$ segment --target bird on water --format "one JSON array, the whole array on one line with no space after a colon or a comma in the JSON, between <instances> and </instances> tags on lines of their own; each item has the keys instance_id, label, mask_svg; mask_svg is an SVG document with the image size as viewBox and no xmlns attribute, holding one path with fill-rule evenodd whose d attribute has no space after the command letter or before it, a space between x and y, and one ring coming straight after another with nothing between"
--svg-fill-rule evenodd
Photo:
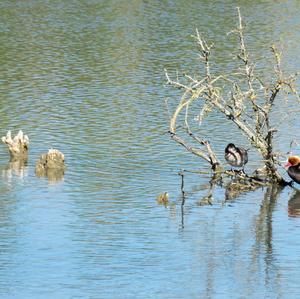
<instances>
[{"instance_id":1,"label":"bird on water","mask_svg":"<svg viewBox=\"0 0 300 299\"><path fill-rule=\"evenodd\" d=\"M245 149L241 147L236 147L233 143L229 143L225 149L225 158L226 160L231 166L236 167L242 167L242 171L244 171L244 167L245 165L248 161L248 150Z\"/></svg>"},{"instance_id":2,"label":"bird on water","mask_svg":"<svg viewBox=\"0 0 300 299\"><path fill-rule=\"evenodd\" d=\"M290 156L288 159L287 163L284 166L288 174L292 179L294 181L299 184L300 184L300 157L296 156Z\"/></svg>"}]
</instances>

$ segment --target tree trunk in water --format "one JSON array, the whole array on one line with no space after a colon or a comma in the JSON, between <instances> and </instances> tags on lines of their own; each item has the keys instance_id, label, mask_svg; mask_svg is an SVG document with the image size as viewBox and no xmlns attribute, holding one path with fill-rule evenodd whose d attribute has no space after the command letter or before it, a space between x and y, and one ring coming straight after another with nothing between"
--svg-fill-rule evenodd
<instances>
[{"instance_id":1,"label":"tree trunk in water","mask_svg":"<svg viewBox=\"0 0 300 299\"><path fill-rule=\"evenodd\" d=\"M20 130L17 135L13 138L11 136L11 131L7 131L7 135L2 137L2 142L6 144L7 144L10 155L10 160L11 162L21 160L25 162L26 162L28 158L29 140L28 136L23 134L24 133Z\"/></svg>"}]
</instances>

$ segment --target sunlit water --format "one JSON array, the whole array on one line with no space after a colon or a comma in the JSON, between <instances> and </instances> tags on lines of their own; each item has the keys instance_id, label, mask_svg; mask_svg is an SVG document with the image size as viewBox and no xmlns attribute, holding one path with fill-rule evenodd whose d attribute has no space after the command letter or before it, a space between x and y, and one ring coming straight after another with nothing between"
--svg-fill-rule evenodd
<instances>
[{"instance_id":1,"label":"sunlit water","mask_svg":"<svg viewBox=\"0 0 300 299\"><path fill-rule=\"evenodd\" d=\"M170 139L167 133L168 123L165 100L173 107L180 95L177 91L164 87L164 67L175 75L177 70L194 72L198 71L194 44L191 35L196 27L216 42L217 62L214 67L218 70L229 68L232 60L228 53L234 48L226 34L236 25L236 5L240 6L247 23L249 44L257 60L263 65L272 41L285 47L285 68L294 71L299 69L299 50L300 5L298 1L58 1L4 1L0 2L0 95L1 135L11 128L15 134L20 128L30 137L30 154L28 166L20 170L8 164L8 154L4 144L0 149L0 298L101 298L105 299L160 298L297 298L300 272L300 196L290 186L281 191L260 189L225 202L225 190L219 187L214 189L212 205L202 205L201 198L208 193L209 177L189 174L185 178L186 199L183 206L180 188L180 178L177 173L181 169L206 169L203 162L187 153ZM63 180L55 182L34 176L34 165L39 156L51 147L60 149L66 156L67 170ZM220 115L210 115L203 128L221 156L226 142L247 143L232 126L224 126ZM291 139L299 140L299 122L297 116L284 120L277 135L277 148L287 152ZM170 204L166 207L156 204L156 195L166 191L170 193ZM250 152L249 170L258 164L255 154ZM278 107L277 117L287 113Z\"/></svg>"}]
</instances>

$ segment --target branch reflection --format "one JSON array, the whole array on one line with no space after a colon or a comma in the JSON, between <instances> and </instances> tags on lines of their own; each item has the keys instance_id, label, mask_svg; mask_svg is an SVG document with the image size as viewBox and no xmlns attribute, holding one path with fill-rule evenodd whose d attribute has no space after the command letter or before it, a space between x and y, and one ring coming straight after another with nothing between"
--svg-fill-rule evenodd
<instances>
[{"instance_id":1,"label":"branch reflection","mask_svg":"<svg viewBox=\"0 0 300 299\"><path fill-rule=\"evenodd\" d=\"M186 209L192 207L186 203L191 203L195 210L195 203L189 201L189 199L195 198L197 193L201 192L201 200L197 202L198 208L206 211L196 211L196 217L192 220L196 225L201 240L193 241L204 269L206 278L203 286L206 290L206 296L210 297L215 290L219 281L219 274L229 275L236 275L237 271L243 275L243 280L247 285L246 292L255 293L258 286L272 290L279 295L281 291L282 283L278 269L278 261L273 238L274 231L273 220L277 201L284 187L273 185L266 187L258 186L239 189L239 181L222 182L214 177L208 184L195 187L191 192L186 192L187 198L181 197L181 228L184 229L184 223L190 215ZM300 190L294 194L289 203L289 212L300 216ZM247 194L252 199L247 198L243 201L238 201L236 205L223 205L225 201L241 198L242 194ZM207 205L221 205L220 209L210 209Z\"/></svg>"},{"instance_id":2,"label":"branch reflection","mask_svg":"<svg viewBox=\"0 0 300 299\"><path fill-rule=\"evenodd\" d=\"M272 253L272 215L278 198L280 194L283 189L283 187L277 185L273 185L268 187L265 193L264 198L261 204L259 214L256 220L255 228L256 242L258 246L258 243L263 243L266 247L267 253Z\"/></svg>"},{"instance_id":3,"label":"branch reflection","mask_svg":"<svg viewBox=\"0 0 300 299\"><path fill-rule=\"evenodd\" d=\"M290 199L288 203L288 213L289 217L300 217L300 192L299 190L295 190Z\"/></svg>"}]
</instances>

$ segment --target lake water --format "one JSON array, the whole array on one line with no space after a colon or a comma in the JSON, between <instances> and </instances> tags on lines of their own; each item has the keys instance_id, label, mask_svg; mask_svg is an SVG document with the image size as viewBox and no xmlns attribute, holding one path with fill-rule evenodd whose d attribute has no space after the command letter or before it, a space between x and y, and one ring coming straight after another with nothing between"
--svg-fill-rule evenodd
<instances>
[{"instance_id":1,"label":"lake water","mask_svg":"<svg viewBox=\"0 0 300 299\"><path fill-rule=\"evenodd\" d=\"M160 298L297 298L300 272L300 195L293 189L259 189L225 202L225 190L219 187L214 189L212 205L201 205L201 198L208 193L209 175L187 174L185 178L186 199L183 206L178 173L180 169L208 169L203 161L187 153L169 138L165 99L173 107L181 94L165 86L164 67L175 75L176 70L193 73L198 70L194 41L191 37L196 27L216 43L217 58L214 68L218 71L229 69L233 59L229 55L234 46L226 35L237 23L235 6L240 6L247 25L249 45L263 72L268 50L273 42L285 48L284 67L292 71L299 70L300 4L298 0L282 1L144 1L140 0L82 1L3 0L0 4L0 95L1 137L9 129L16 133L20 128L30 137L30 153L28 165L21 169L11 167L6 146L0 146L0 298L99 298L103 299ZM50 148L57 148L66 155L67 170L63 179L56 182L34 176L34 165L39 156ZM246 140L230 125L224 125L221 115L211 115L202 127L213 143L221 158L226 144L230 141L247 146ZM291 139L300 140L298 115L284 120L276 137L278 149L287 152ZM156 204L157 195L166 191L170 193L170 204L166 207ZM259 163L254 152L250 152L250 161L245 170L251 171ZM284 106L278 105L275 119L287 113Z\"/></svg>"}]
</instances>

